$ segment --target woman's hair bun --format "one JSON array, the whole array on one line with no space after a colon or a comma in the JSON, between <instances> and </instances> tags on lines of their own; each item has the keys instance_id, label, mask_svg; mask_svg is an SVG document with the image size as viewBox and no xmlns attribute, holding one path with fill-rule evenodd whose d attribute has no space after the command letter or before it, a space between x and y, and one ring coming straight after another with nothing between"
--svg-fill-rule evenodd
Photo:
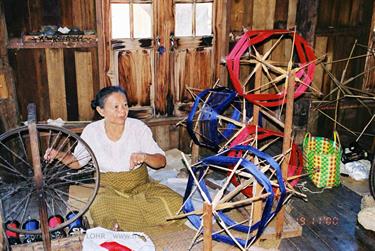
<instances>
[{"instance_id":1,"label":"woman's hair bun","mask_svg":"<svg viewBox=\"0 0 375 251\"><path fill-rule=\"evenodd\" d=\"M98 105L97 101L95 99L91 101L91 107L94 111Z\"/></svg>"}]
</instances>

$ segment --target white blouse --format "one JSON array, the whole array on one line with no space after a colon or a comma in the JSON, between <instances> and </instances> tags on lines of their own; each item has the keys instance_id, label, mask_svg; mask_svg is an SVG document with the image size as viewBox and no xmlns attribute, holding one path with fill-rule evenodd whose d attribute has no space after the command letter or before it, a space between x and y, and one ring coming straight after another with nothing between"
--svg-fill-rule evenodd
<instances>
[{"instance_id":1,"label":"white blouse","mask_svg":"<svg viewBox=\"0 0 375 251\"><path fill-rule=\"evenodd\" d=\"M81 137L89 146L92 150L97 160L101 172L116 172L129 171L130 155L133 153L142 152L150 154L155 154L157 153L165 155L164 151L160 148L154 140L150 128L143 122L139 120L131 118L127 118L125 122L125 129L120 139L116 141L113 141L108 138L105 131L104 123L104 119L90 123L82 131ZM85 157L87 153L84 146L82 144L78 144L74 151L74 154L81 166L86 164Z\"/></svg>"}]
</instances>

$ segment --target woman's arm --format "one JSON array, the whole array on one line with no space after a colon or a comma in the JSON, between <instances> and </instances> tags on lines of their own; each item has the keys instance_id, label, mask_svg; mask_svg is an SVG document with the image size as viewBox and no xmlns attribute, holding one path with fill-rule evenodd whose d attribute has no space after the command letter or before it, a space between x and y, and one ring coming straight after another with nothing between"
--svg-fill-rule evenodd
<instances>
[{"instance_id":1,"label":"woman's arm","mask_svg":"<svg viewBox=\"0 0 375 251\"><path fill-rule=\"evenodd\" d=\"M72 153L68 152L61 152L56 150L52 148L48 148L45 153L44 158L44 159L48 161L52 161L55 159L59 160L61 162L65 165L72 169L77 169L81 168L81 167L78 161Z\"/></svg>"},{"instance_id":2,"label":"woman's arm","mask_svg":"<svg viewBox=\"0 0 375 251\"><path fill-rule=\"evenodd\" d=\"M135 168L143 163L147 164L149 166L154 169L158 169L163 168L166 164L166 159L164 155L158 153L154 154L140 153L132 153L130 157L130 170L134 169Z\"/></svg>"}]
</instances>

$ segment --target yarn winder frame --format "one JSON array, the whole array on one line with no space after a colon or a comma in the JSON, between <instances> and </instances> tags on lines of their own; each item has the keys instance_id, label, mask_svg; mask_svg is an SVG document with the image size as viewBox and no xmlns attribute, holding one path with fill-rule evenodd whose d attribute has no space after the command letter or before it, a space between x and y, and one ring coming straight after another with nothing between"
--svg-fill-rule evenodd
<instances>
[{"instance_id":1,"label":"yarn winder frame","mask_svg":"<svg viewBox=\"0 0 375 251\"><path fill-rule=\"evenodd\" d=\"M315 64L319 61L306 41L294 31L280 30L247 31L240 39L226 58L226 64L234 91L222 88L207 89L196 95L194 105L186 120L186 127L195 145L220 150L217 154L197 162L197 156L192 156L192 165L184 158L186 165L190 172L189 180L183 206L176 216L168 219L187 217L197 230L190 247L203 238L198 238L203 229L204 250L212 250L212 239L235 245L242 250L246 250L256 241L272 218L274 218L274 234L279 240L283 234L285 210L282 206L292 194L307 198L304 194L298 193L288 181L298 182L295 179L305 175L301 174L290 176L289 170L301 172L301 153L292 142L293 106L294 99L302 95L311 85L315 68ZM209 195L203 179L207 172L209 167L226 171L228 176L224 184L212 200ZM273 137L282 139L281 155L274 159L258 149L257 140ZM232 220L222 213L222 209L228 210L241 204L252 203L248 213L250 217L246 220L249 224L245 226ZM271 55L283 39L291 39L290 57L288 62L277 62ZM282 129L280 133L259 127L263 115ZM203 208L195 209L190 200L194 190L198 190L203 200ZM275 38L278 39L263 56L258 52L256 46L261 46ZM248 198L227 204L232 195L243 193ZM248 76L241 76L241 64L252 66ZM285 108L284 119L278 118L272 108ZM247 232L246 240L235 234L230 230L237 230ZM231 181L236 187L225 196L224 192ZM213 232L213 218L221 227L220 231ZM264 167L256 166L264 161L268 162ZM246 101L253 103L252 107L246 105ZM232 105L238 100L242 105ZM275 140L265 144L262 148L266 147ZM271 206L276 209L271 213ZM256 148L250 147L254 142ZM198 173L198 169L205 170ZM251 184L256 185L250 189ZM264 80L261 79L264 72ZM281 164L276 163L280 160Z\"/></svg>"}]
</instances>

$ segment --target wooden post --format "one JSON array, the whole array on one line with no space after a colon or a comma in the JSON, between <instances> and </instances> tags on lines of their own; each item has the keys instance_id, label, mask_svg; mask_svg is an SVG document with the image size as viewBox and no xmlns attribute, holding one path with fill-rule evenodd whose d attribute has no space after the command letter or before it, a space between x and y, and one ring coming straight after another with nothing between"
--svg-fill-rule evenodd
<instances>
[{"instance_id":1,"label":"wooden post","mask_svg":"<svg viewBox=\"0 0 375 251\"><path fill-rule=\"evenodd\" d=\"M192 143L192 147L191 152L192 150L191 157L191 164L193 164L197 162L198 162L199 158L199 145L198 145L194 143Z\"/></svg>"},{"instance_id":2,"label":"wooden post","mask_svg":"<svg viewBox=\"0 0 375 251\"><path fill-rule=\"evenodd\" d=\"M306 40L309 44L313 45L315 40L315 36L317 24L318 22L318 15L319 1L313 0L300 0L297 5L296 20L296 24L297 30Z\"/></svg>"},{"instance_id":3,"label":"wooden post","mask_svg":"<svg viewBox=\"0 0 375 251\"><path fill-rule=\"evenodd\" d=\"M51 251L51 242L48 227L48 220L47 207L44 199L43 186L43 176L41 168L41 164L39 152L39 144L38 135L36 127L36 111L35 104L28 104L28 127L30 138L30 142L34 175L34 179L36 190L39 196L39 213L42 235L44 250Z\"/></svg>"},{"instance_id":4,"label":"wooden post","mask_svg":"<svg viewBox=\"0 0 375 251\"><path fill-rule=\"evenodd\" d=\"M325 54L328 40L327 38L320 37L318 42L316 35L316 31L318 24L318 19L319 1L313 0L298 0L297 2L296 11L295 24L298 32L308 43L312 47L316 41L316 45L320 45L320 48L315 47L315 55L321 56ZM316 127L313 123L307 123L308 119L304 124L300 124L298 129L295 133L295 143L300 144L307 127ZM312 112L311 117L316 116L313 111L309 108L311 101L312 96L305 92L305 98L309 101L304 103L303 99L296 99L296 105L302 110L308 111ZM323 70L319 65L316 69L316 72L314 76L314 80L312 86L320 86L324 85L323 80L324 82L323 76L324 78ZM296 116L297 116L296 121L300 115L297 111ZM324 50L319 53L316 49ZM321 88L318 90L321 91Z\"/></svg>"},{"instance_id":5,"label":"wooden post","mask_svg":"<svg viewBox=\"0 0 375 251\"><path fill-rule=\"evenodd\" d=\"M105 41L105 26L103 20L103 1L101 0L96 0L95 2L96 18L96 30L97 36L98 42L97 40L98 52L98 63L99 83L99 87L102 88L106 86L106 74L105 69L106 65L106 57L107 57Z\"/></svg>"},{"instance_id":6,"label":"wooden post","mask_svg":"<svg viewBox=\"0 0 375 251\"><path fill-rule=\"evenodd\" d=\"M262 67L259 67L255 74L255 84L254 89L256 89L257 90L253 93L255 94L259 94L260 92L261 83L262 79ZM254 104L253 107L253 124L256 126L260 125L259 124L259 116L260 108L259 106Z\"/></svg>"},{"instance_id":7,"label":"wooden post","mask_svg":"<svg viewBox=\"0 0 375 251\"><path fill-rule=\"evenodd\" d=\"M162 14L157 17L158 22L155 22L154 27L155 32L154 33L155 37L159 37L159 41L161 46L165 48L166 53L159 53L155 48L154 52L155 62L154 66L155 72L155 79L154 86L150 87L154 89L154 105L156 114L166 114L167 110L167 97L168 93L171 95L171 89L174 81L173 76L172 78L174 69L171 69L168 67L174 65L169 61L173 59L174 54L171 50L171 45L170 41L171 35L174 31L174 19L173 0L161 0L154 6L156 13ZM176 93L172 93L174 95L179 95Z\"/></svg>"},{"instance_id":8,"label":"wooden post","mask_svg":"<svg viewBox=\"0 0 375 251\"><path fill-rule=\"evenodd\" d=\"M257 222L261 219L263 210L262 205L263 205L262 201L256 201L254 203L253 222ZM260 88L262 80L262 67L260 66L256 72L255 75L255 84L254 88L258 90L254 92L256 94L260 93ZM254 104L253 107L253 124L256 126L260 125L259 124L259 118L260 108L259 106ZM253 182L255 183L254 185L253 196L259 196L261 195L262 187L258 182ZM258 147L257 145L254 147Z\"/></svg>"},{"instance_id":9,"label":"wooden post","mask_svg":"<svg viewBox=\"0 0 375 251\"><path fill-rule=\"evenodd\" d=\"M203 209L203 243L204 247L203 250L206 251L211 251L212 249L212 205L206 202L204 202Z\"/></svg>"},{"instance_id":10,"label":"wooden post","mask_svg":"<svg viewBox=\"0 0 375 251\"><path fill-rule=\"evenodd\" d=\"M287 85L288 83L287 90L286 101L285 124L284 131L283 146L282 151L285 156L281 167L283 179L285 180L287 176L288 166L289 161L290 157L290 153L286 154L291 146L292 123L293 123L294 88L295 84L295 72L293 71L289 75ZM283 206L276 217L276 238L280 239L282 236L285 214L285 209Z\"/></svg>"},{"instance_id":11,"label":"wooden post","mask_svg":"<svg viewBox=\"0 0 375 251\"><path fill-rule=\"evenodd\" d=\"M214 13L215 20L214 25L214 31L213 29L215 40L216 38L218 42L214 44L214 51L213 55L214 59L213 62L220 62L220 59L224 57L228 54L229 44L229 29L228 29L230 21L230 16L227 14L230 13L231 7L231 1L225 0L220 1L214 1L214 7L215 15ZM227 71L226 67L218 63L214 63L214 69L213 80L218 79L224 80L228 78Z\"/></svg>"}]
</instances>

